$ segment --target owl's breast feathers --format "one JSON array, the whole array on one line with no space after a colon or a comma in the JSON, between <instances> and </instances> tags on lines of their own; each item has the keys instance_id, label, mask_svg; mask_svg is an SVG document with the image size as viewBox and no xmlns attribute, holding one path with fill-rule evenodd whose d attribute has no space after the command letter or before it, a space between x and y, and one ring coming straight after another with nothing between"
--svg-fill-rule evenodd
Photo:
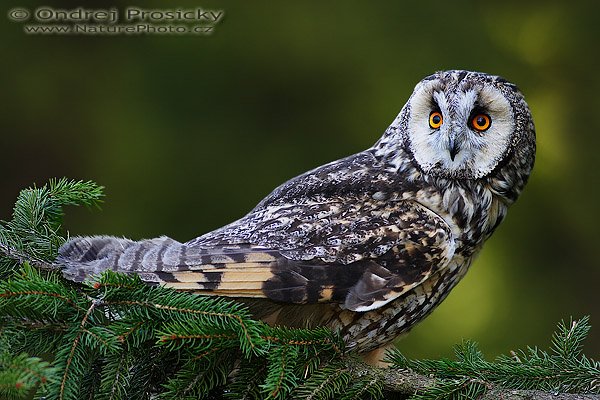
<instances>
[{"instance_id":1,"label":"owl's breast feathers","mask_svg":"<svg viewBox=\"0 0 600 400\"><path fill-rule=\"evenodd\" d=\"M300 176L278 188L245 217L229 225L184 244L165 237L137 242L110 237L84 237L72 239L60 249L59 263L64 265L64 275L73 280L79 281L107 269L140 275L144 281L209 295L256 298L266 298L280 303L305 304L328 302L339 303L342 308L354 311L369 311L385 305L423 282L434 273L446 267L454 255L456 243L451 227L441 217L393 186L397 178L384 169L374 169L371 153L361 153L327 165Z\"/></svg>"}]
</instances>

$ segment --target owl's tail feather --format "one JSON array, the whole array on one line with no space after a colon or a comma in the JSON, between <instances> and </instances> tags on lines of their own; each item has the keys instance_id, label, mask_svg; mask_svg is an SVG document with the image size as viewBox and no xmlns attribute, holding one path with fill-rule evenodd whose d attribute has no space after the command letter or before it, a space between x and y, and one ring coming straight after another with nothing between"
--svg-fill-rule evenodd
<instances>
[{"instance_id":1,"label":"owl's tail feather","mask_svg":"<svg viewBox=\"0 0 600 400\"><path fill-rule=\"evenodd\" d=\"M155 270L162 260L165 251L180 251L182 244L167 237L144 240L138 242L127 239L108 236L95 236L91 237L75 237L71 239L60 248L56 263L63 267L62 272L67 279L80 282L93 275L97 275L106 270L129 273L134 272L141 274L146 270Z\"/></svg>"},{"instance_id":2,"label":"owl's tail feather","mask_svg":"<svg viewBox=\"0 0 600 400\"><path fill-rule=\"evenodd\" d=\"M142 280L151 284L161 284L181 290L197 290L211 294L242 295L248 297L265 297L260 290L264 282L273 276L272 268L280 257L278 251L245 243L206 246L198 244L194 245L183 244L168 237L162 237L138 241L108 236L73 237L59 249L59 255L55 263L61 268L65 279L79 282L108 270L124 273L139 275Z\"/></svg>"}]
</instances>

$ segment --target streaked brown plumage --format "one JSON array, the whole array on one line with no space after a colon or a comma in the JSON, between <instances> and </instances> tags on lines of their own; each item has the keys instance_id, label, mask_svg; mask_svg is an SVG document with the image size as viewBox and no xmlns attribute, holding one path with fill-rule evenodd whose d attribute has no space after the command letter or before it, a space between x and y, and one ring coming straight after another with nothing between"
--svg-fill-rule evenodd
<instances>
[{"instance_id":1,"label":"streaked brown plumage","mask_svg":"<svg viewBox=\"0 0 600 400\"><path fill-rule=\"evenodd\" d=\"M74 238L61 248L59 258L65 277L78 281L107 269L140 275L144 281L207 295L235 297L246 303L257 317L273 324L300 327L325 326L341 331L349 348L364 352L383 346L427 315L446 296L467 270L473 257L504 217L508 206L515 201L526 182L533 165L535 149L534 127L525 101L515 86L498 77L463 71L449 71L435 74L422 81L396 119L372 148L312 170L283 184L242 219L183 244L166 237L136 242L112 237ZM440 114L432 123L432 113Z\"/></svg>"}]
</instances>

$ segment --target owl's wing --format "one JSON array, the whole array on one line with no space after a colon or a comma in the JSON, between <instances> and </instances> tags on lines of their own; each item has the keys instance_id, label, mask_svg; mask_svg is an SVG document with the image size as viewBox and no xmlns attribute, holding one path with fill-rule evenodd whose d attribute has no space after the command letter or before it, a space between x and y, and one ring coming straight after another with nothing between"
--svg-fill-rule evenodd
<instances>
[{"instance_id":1,"label":"owl's wing","mask_svg":"<svg viewBox=\"0 0 600 400\"><path fill-rule=\"evenodd\" d=\"M336 302L353 311L367 311L381 307L426 280L431 274L447 265L454 252L454 241L448 225L437 215L415 202L400 201L383 206L363 198L325 200L315 199L301 204L266 207L235 223L185 244L165 237L137 242L109 237L74 238L60 249L59 263L65 266L63 272L68 279L79 280L107 269L138 274L145 281L202 294L237 297L264 298L283 303L305 304L323 302Z\"/></svg>"}]
</instances>

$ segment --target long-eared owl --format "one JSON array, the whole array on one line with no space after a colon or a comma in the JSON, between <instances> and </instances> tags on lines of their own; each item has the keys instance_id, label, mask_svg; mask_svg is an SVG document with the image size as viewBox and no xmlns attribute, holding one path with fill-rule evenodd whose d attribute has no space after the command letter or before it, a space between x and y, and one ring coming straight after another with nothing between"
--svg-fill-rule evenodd
<instances>
[{"instance_id":1,"label":"long-eared owl","mask_svg":"<svg viewBox=\"0 0 600 400\"><path fill-rule=\"evenodd\" d=\"M73 238L60 249L58 261L68 279L79 281L107 269L139 275L146 282L207 295L234 297L246 303L255 316L273 324L300 327L326 326L341 332L349 348L365 352L381 347L425 317L442 301L466 272L474 257L505 216L508 208L519 196L533 167L535 152L535 130L529 109L522 95L515 85L499 77L475 72L453 70L433 74L420 81L397 117L371 148L304 173L279 186L243 218L184 243L165 237L140 241L104 236Z\"/></svg>"}]
</instances>

